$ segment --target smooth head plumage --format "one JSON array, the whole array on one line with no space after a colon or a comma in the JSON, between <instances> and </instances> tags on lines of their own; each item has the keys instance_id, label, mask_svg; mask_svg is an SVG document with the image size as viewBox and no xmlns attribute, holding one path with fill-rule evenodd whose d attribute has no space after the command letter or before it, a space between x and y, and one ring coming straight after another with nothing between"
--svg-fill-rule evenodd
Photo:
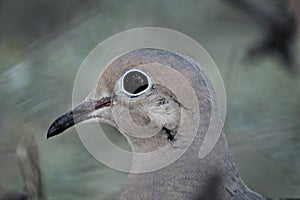
<instances>
[{"instance_id":1,"label":"smooth head plumage","mask_svg":"<svg viewBox=\"0 0 300 200\"><path fill-rule=\"evenodd\" d=\"M153 49L139 49L124 54L111 61L103 71L95 88L83 102L72 110L58 118L49 128L48 137L59 134L74 124L92 118L96 118L117 127L128 139L134 153L132 161L132 172L149 172L140 174L130 174L121 195L121 199L197 199L196 195L204 191L209 180L217 174L222 180L222 184L218 189L224 199L232 199L236 200L247 199L260 200L264 198L248 189L239 176L223 133L221 119L215 92L208 77L202 68L192 59L182 55L163 50ZM199 150L210 127L220 137L215 146L205 158L199 159ZM129 82L136 81L138 88L124 86L124 80L128 78ZM159 130L153 135L146 130ZM153 170L158 164L162 164L163 167ZM148 154L156 151L159 153L148 156ZM123 88L128 88L126 93ZM171 145L170 140L175 140ZM142 193L138 191L146 191Z\"/></svg>"}]
</instances>

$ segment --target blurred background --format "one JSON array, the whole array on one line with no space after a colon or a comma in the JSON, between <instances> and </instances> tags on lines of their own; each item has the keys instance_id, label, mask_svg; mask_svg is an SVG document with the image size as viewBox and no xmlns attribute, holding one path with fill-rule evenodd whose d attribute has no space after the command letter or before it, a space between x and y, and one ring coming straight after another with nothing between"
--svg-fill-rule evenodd
<instances>
[{"instance_id":1,"label":"blurred background","mask_svg":"<svg viewBox=\"0 0 300 200\"><path fill-rule=\"evenodd\" d=\"M108 0L35 0L19 1L0 0L0 177L0 190L23 190L22 179L15 151L25 135L34 135L38 144L40 157L40 166L43 173L44 183L48 199L58 200L65 199L116 199L122 185L126 179L126 174L111 169L103 165L91 156L83 146L74 128L54 140L46 140L46 132L51 122L58 116L71 107L73 83L81 62L97 44L114 34L131 28L147 26L155 26L173 29L188 35L202 44L216 63L223 77L226 89L228 110L224 128L240 174L249 187L269 197L300 197L300 85L297 45L298 47L297 21L300 11L297 0L284 1L224 0L199 1L195 0L153 0L149 1L131 0L112 1ZM122 136L116 135L114 140L124 143Z\"/></svg>"}]
</instances>

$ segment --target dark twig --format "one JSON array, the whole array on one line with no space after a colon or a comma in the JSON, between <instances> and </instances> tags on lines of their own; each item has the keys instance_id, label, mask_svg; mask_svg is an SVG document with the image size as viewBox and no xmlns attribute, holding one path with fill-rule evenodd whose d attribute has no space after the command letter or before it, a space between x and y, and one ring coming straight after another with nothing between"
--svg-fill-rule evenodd
<instances>
[{"instance_id":1,"label":"dark twig","mask_svg":"<svg viewBox=\"0 0 300 200\"><path fill-rule=\"evenodd\" d=\"M254 58L263 55L272 55L278 58L291 70L295 70L297 66L297 63L294 55L296 50L295 46L297 33L297 29L295 17L287 8L270 6L267 1L259 0L225 0L237 6L248 14L258 22L265 30L265 34L261 40L249 50L249 57Z\"/></svg>"}]
</instances>

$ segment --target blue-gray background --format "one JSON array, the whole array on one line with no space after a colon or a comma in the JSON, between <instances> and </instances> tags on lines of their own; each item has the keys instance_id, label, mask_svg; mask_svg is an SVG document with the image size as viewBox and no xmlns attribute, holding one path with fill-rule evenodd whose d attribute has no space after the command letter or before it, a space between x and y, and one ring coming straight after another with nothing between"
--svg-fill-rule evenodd
<instances>
[{"instance_id":1,"label":"blue-gray background","mask_svg":"<svg viewBox=\"0 0 300 200\"><path fill-rule=\"evenodd\" d=\"M108 199L115 198L126 178L126 174L107 168L92 157L81 143L75 129L70 129L66 134L49 141L45 139L47 128L53 119L71 107L73 83L78 69L84 58L97 44L113 34L135 27L156 26L173 29L187 34L204 46L219 67L226 86L228 111L225 126L227 136L241 175L249 187L271 197L300 196L300 122L300 79L292 75L273 57L266 57L259 61L245 62L245 51L264 34L260 27L246 14L221 0L199 1L193 0L183 1L163 0L141 1L137 0L125 1L101 0L97 1L71 0L38 0L16 1L0 0L0 6L0 170L0 186L6 189L22 189L22 183L15 156L15 148L23 135L34 134L38 141L41 157L41 166L44 175L46 188L49 199ZM113 139L125 146L123 136L115 135Z\"/></svg>"}]
</instances>

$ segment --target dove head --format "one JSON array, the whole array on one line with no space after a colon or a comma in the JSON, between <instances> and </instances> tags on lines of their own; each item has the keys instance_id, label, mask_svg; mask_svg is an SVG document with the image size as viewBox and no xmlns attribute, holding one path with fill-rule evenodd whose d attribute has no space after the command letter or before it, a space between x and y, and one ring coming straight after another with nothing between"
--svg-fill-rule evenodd
<instances>
[{"instance_id":1,"label":"dove head","mask_svg":"<svg viewBox=\"0 0 300 200\"><path fill-rule=\"evenodd\" d=\"M228 147L225 136L222 132L222 123L216 95L207 75L199 65L189 57L168 51L156 49L138 49L126 53L119 56L106 65L100 76L97 84L88 97L70 111L60 116L53 122L48 131L47 138L60 134L75 124L95 118L101 122L107 123L117 128L126 137L132 148L132 160L129 174L121 194L121 199L189 199L200 191L206 191L205 186L208 180L218 172L222 178L223 186L219 188L225 194L224 199L232 198L232 192L242 194L248 189L239 177ZM142 193L136 191L147 191Z\"/></svg>"},{"instance_id":2,"label":"dove head","mask_svg":"<svg viewBox=\"0 0 300 200\"><path fill-rule=\"evenodd\" d=\"M139 49L124 54L118 57L109 63L102 72L95 88L85 100L73 109L59 117L53 122L48 131L47 138L60 134L70 127L77 123L92 119L96 119L102 122L107 123L119 129L121 133L125 135L131 145L134 152L142 153L155 151L165 146L176 145L181 148L185 148L188 142L197 135L199 126L206 130L208 126L210 114L211 106L209 87L205 81L206 75L202 69L191 59L182 55L163 50L153 49ZM181 126L184 121L186 126ZM189 131L186 129L194 129ZM201 137L203 140L203 133Z\"/></svg>"}]
</instances>

